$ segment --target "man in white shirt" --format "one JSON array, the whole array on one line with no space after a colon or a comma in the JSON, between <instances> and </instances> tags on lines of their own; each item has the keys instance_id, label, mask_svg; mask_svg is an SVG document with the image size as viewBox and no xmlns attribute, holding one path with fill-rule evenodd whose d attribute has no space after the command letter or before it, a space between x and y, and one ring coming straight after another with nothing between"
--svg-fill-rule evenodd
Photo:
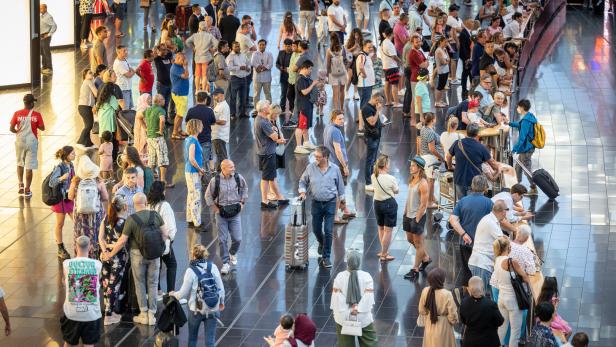
<instances>
[{"instance_id":1,"label":"man in white shirt","mask_svg":"<svg viewBox=\"0 0 616 347\"><path fill-rule=\"evenodd\" d=\"M479 276L486 284L490 282L491 275L493 271L495 255L493 249L493 244L496 239L504 236L501 229L499 222L506 218L506 214L508 209L504 201L498 200L493 204L492 212L482 218L477 226L473 246L472 253L468 261L469 268L473 276Z\"/></svg>"},{"instance_id":2,"label":"man in white shirt","mask_svg":"<svg viewBox=\"0 0 616 347\"><path fill-rule=\"evenodd\" d=\"M393 29L387 28L384 32L385 39L382 41L380 52L383 65L383 71L385 78L384 90L386 99L386 106L401 107L401 104L397 103L399 75L399 64L401 60L397 55L397 51L393 42Z\"/></svg>"},{"instance_id":3,"label":"man in white shirt","mask_svg":"<svg viewBox=\"0 0 616 347\"><path fill-rule=\"evenodd\" d=\"M122 91L124 103L125 103L125 109L129 110L133 108L131 84L132 86L131 79L135 74L135 70L131 68L126 59L128 55L127 47L123 45L119 45L116 50L117 56L113 64L113 69L117 76L116 82Z\"/></svg>"},{"instance_id":4,"label":"man in white shirt","mask_svg":"<svg viewBox=\"0 0 616 347\"><path fill-rule=\"evenodd\" d=\"M503 30L503 35L505 39L517 39L522 38L521 25L523 18L523 14L517 12L512 15L512 20L507 24Z\"/></svg>"},{"instance_id":5,"label":"man in white shirt","mask_svg":"<svg viewBox=\"0 0 616 347\"><path fill-rule=\"evenodd\" d=\"M272 101L271 94L271 80L272 82L271 70L273 66L273 57L271 53L266 51L267 40L261 39L258 43L258 50L252 54L251 65L255 72L254 77L254 99L253 103L255 106L260 99L261 94L261 90L263 90L267 101ZM256 109L252 114L256 117Z\"/></svg>"},{"instance_id":6,"label":"man in white shirt","mask_svg":"<svg viewBox=\"0 0 616 347\"><path fill-rule=\"evenodd\" d=\"M510 5L506 7L506 10L508 14L512 15L517 12L522 13L524 12L524 8L522 3L518 0L512 0Z\"/></svg>"},{"instance_id":7,"label":"man in white shirt","mask_svg":"<svg viewBox=\"0 0 616 347\"><path fill-rule=\"evenodd\" d=\"M328 22L328 29L330 33L335 32L338 36L340 44L344 42L344 37L347 23L347 19L343 9L340 5L340 0L333 0L333 3L329 6L327 10Z\"/></svg>"},{"instance_id":8,"label":"man in white shirt","mask_svg":"<svg viewBox=\"0 0 616 347\"><path fill-rule=\"evenodd\" d=\"M240 28L240 30L235 39L240 43L240 52L245 55L250 66L253 53L257 50L257 46L255 43L251 31L253 26L249 23L243 23ZM252 67L250 67L248 75L246 79L245 90L245 99L241 99L246 105L250 105L249 93L250 95L250 88L253 78L253 74Z\"/></svg>"},{"instance_id":9,"label":"man in white shirt","mask_svg":"<svg viewBox=\"0 0 616 347\"><path fill-rule=\"evenodd\" d=\"M230 131L230 111L229 106L225 99L224 89L220 88L215 88L213 92L213 98L215 102L214 112L216 120L216 122L212 127L212 144L216 158L216 171L220 172L221 168L220 167L223 160L228 158L226 146L229 141Z\"/></svg>"},{"instance_id":10,"label":"man in white shirt","mask_svg":"<svg viewBox=\"0 0 616 347\"><path fill-rule=\"evenodd\" d=\"M51 74L53 69L52 64L52 58L50 48L51 37L56 32L57 26L52 16L47 11L47 4L40 4L40 52L42 59L42 68L41 72L48 75Z\"/></svg>"},{"instance_id":11,"label":"man in white shirt","mask_svg":"<svg viewBox=\"0 0 616 347\"><path fill-rule=\"evenodd\" d=\"M238 116L242 118L248 117L246 113L247 86L247 78L249 75L251 70L250 63L245 54L241 54L240 49L240 43L236 41L232 45L232 51L226 59L231 78L228 92L230 93L230 111L232 117ZM238 101L239 103L239 113L236 113Z\"/></svg>"},{"instance_id":12,"label":"man in white shirt","mask_svg":"<svg viewBox=\"0 0 616 347\"><path fill-rule=\"evenodd\" d=\"M495 195L492 199L493 203L501 199L506 204L508 209L507 214L507 218L501 222L501 227L505 230L515 232L519 229L512 224L524 220L532 219L533 214L524 210L522 206L518 205L521 201L523 197L527 192L527 188L521 184L515 184L511 187L509 192L504 191Z\"/></svg>"}]
</instances>

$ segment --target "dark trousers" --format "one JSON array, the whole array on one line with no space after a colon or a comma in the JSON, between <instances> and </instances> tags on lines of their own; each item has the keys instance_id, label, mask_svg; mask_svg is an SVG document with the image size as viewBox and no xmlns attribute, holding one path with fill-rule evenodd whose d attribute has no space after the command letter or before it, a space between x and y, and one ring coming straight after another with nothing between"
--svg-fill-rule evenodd
<instances>
[{"instance_id":1,"label":"dark trousers","mask_svg":"<svg viewBox=\"0 0 616 347\"><path fill-rule=\"evenodd\" d=\"M82 40L87 40L89 36L91 22L93 14L84 14L81 18L81 25L80 36Z\"/></svg>"},{"instance_id":2,"label":"dark trousers","mask_svg":"<svg viewBox=\"0 0 616 347\"><path fill-rule=\"evenodd\" d=\"M287 92L286 96L289 103L289 108L290 112L294 113L295 99L295 84L291 84L289 83L287 87Z\"/></svg>"},{"instance_id":3,"label":"dark trousers","mask_svg":"<svg viewBox=\"0 0 616 347\"><path fill-rule=\"evenodd\" d=\"M42 59L42 68L45 69L53 69L52 66L52 58L51 54L50 45L51 37L46 37L48 38L40 39L40 52Z\"/></svg>"},{"instance_id":4,"label":"dark trousers","mask_svg":"<svg viewBox=\"0 0 616 347\"><path fill-rule=\"evenodd\" d=\"M462 271L461 276L461 286L468 286L468 282L472 275L468 266L468 261L472 253L472 245L459 244L462 263L461 270Z\"/></svg>"},{"instance_id":5,"label":"dark trousers","mask_svg":"<svg viewBox=\"0 0 616 347\"><path fill-rule=\"evenodd\" d=\"M365 173L365 182L367 186L372 184L371 180L371 176L373 172L374 165L376 161L380 142L380 138L372 138L364 135L364 139L366 144L366 150Z\"/></svg>"},{"instance_id":6,"label":"dark trousers","mask_svg":"<svg viewBox=\"0 0 616 347\"><path fill-rule=\"evenodd\" d=\"M246 78L239 78L232 75L230 83L230 100L231 102L230 107L230 111L231 115L241 116L246 115ZM238 111L237 106L238 101L240 105Z\"/></svg>"},{"instance_id":7,"label":"dark trousers","mask_svg":"<svg viewBox=\"0 0 616 347\"><path fill-rule=\"evenodd\" d=\"M171 86L167 86L162 84L159 82L157 82L157 92L163 96L165 101L165 104L164 109L167 110L167 118L173 117L175 114L175 106L171 97Z\"/></svg>"},{"instance_id":8,"label":"dark trousers","mask_svg":"<svg viewBox=\"0 0 616 347\"><path fill-rule=\"evenodd\" d=\"M464 60L460 59L463 68L462 71L461 79L462 93L462 100L467 99L468 95L468 89L467 84L470 77L470 64L465 64Z\"/></svg>"},{"instance_id":9,"label":"dark trousers","mask_svg":"<svg viewBox=\"0 0 616 347\"><path fill-rule=\"evenodd\" d=\"M360 98L360 111L367 104L370 99L372 95L372 92L373 86L363 87L359 86L361 87L358 87L358 91Z\"/></svg>"},{"instance_id":10,"label":"dark trousers","mask_svg":"<svg viewBox=\"0 0 616 347\"><path fill-rule=\"evenodd\" d=\"M251 73L244 79L246 79L245 86L245 104L248 105L251 103L250 92L250 88L252 83L253 77L253 73L251 70ZM256 109L256 105L257 104L253 105Z\"/></svg>"},{"instance_id":11,"label":"dark trousers","mask_svg":"<svg viewBox=\"0 0 616 347\"><path fill-rule=\"evenodd\" d=\"M280 102L279 104L284 112L286 110L288 89L289 85L288 80L281 80L280 83L281 89Z\"/></svg>"},{"instance_id":12,"label":"dark trousers","mask_svg":"<svg viewBox=\"0 0 616 347\"><path fill-rule=\"evenodd\" d=\"M161 258L162 262L166 265L166 286L167 292L174 291L175 289L175 285L177 269L177 263L176 258L174 254L173 247L173 242L171 242L170 251L167 255L163 255ZM161 290L160 277L159 273L158 289Z\"/></svg>"},{"instance_id":13,"label":"dark trousers","mask_svg":"<svg viewBox=\"0 0 616 347\"><path fill-rule=\"evenodd\" d=\"M410 77L410 73L411 73L410 69L405 67L404 72L405 92L403 101L403 105L402 112L405 114L409 114L411 110L412 94L412 90Z\"/></svg>"},{"instance_id":14,"label":"dark trousers","mask_svg":"<svg viewBox=\"0 0 616 347\"><path fill-rule=\"evenodd\" d=\"M312 223L313 232L319 243L319 244L323 245L323 250L322 259L330 259L331 254L332 238L333 227L336 210L336 198L328 201L321 201L313 200L311 212L313 218Z\"/></svg>"},{"instance_id":15,"label":"dark trousers","mask_svg":"<svg viewBox=\"0 0 616 347\"><path fill-rule=\"evenodd\" d=\"M113 164L114 166L117 162L117 158L119 153L119 142L116 137L115 133L114 132L112 139L113 148L112 151L112 156ZM101 143L103 143L102 138L100 142ZM103 134L98 134L101 135Z\"/></svg>"},{"instance_id":16,"label":"dark trousers","mask_svg":"<svg viewBox=\"0 0 616 347\"><path fill-rule=\"evenodd\" d=\"M78 111L84 122L84 127L81 132L80 136L77 143L82 145L86 147L89 147L93 145L90 137L90 133L92 129L94 121L92 107L83 105L78 105Z\"/></svg>"},{"instance_id":17,"label":"dark trousers","mask_svg":"<svg viewBox=\"0 0 616 347\"><path fill-rule=\"evenodd\" d=\"M220 166L222 161L228 158L228 156L226 146L226 142L220 139L213 139L212 142L213 147L215 155L216 155L216 163L215 165L216 171L220 172L221 170Z\"/></svg>"}]
</instances>

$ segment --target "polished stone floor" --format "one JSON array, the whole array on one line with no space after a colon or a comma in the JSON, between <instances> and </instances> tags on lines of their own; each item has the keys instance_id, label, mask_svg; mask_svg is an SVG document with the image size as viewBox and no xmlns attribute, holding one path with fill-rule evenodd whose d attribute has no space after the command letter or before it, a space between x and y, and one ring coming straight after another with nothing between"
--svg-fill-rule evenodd
<instances>
[{"instance_id":1,"label":"polished stone floor","mask_svg":"<svg viewBox=\"0 0 616 347\"><path fill-rule=\"evenodd\" d=\"M544 274L558 276L561 294L559 312L575 329L589 333L593 346L616 346L616 300L612 294L616 281L610 274L616 265L616 240L612 237L616 203L616 142L615 79L612 70L616 52L613 48L614 19L611 15L604 21L580 9L570 9L562 35L538 71L536 81L528 93L538 117L547 129L548 145L534 158L536 163L552 172L562 191L557 204L548 203L545 195L524 203L538 213L532 225L536 247L545 260ZM348 120L345 129L351 165L351 178L345 194L359 216L347 225L336 227L333 248L334 267L326 271L316 266L316 242L311 237L310 264L308 271L285 272L283 257L284 228L292 212L291 208L262 212L259 208L258 176L251 119L234 120L231 125L230 152L238 171L246 177L250 188L248 208L242 213L243 239L237 270L223 279L228 296L217 334L219 346L264 346L262 337L273 333L281 313L307 312L318 325L317 346L335 346L335 327L329 304L332 281L336 273L344 268L344 249L358 248L363 251L363 269L371 273L375 282L377 298L374 311L380 346L420 346L423 330L415 326L419 293L426 284L424 276L414 284L401 278L409 269L414 253L401 230L397 230L391 249L397 260L382 266L375 254L379 249L372 200L363 190L363 161L365 146L355 132L356 101L347 102ZM0 162L0 286L4 288L14 330L10 337L0 336L1 346L58 346L61 342L59 323L64 297L61 269L56 258L52 232L55 217L40 199L40 182L54 164L53 153L61 146L74 143L82 126L76 107L80 71L86 64L87 56L79 51L54 51L54 77L45 79L40 90L38 108L44 115L47 129L42 136L39 157L41 169L34 174L34 198L28 201L16 196L17 182L14 173L13 135L8 132L9 115L21 106L22 91L0 92L0 105L5 116L0 121L0 157L8 158ZM180 285L187 263L189 246L197 241L207 245L218 263L215 230L211 230L211 214L205 212L210 232L197 234L187 229L184 220L184 190L180 143L172 143L171 150L174 166L170 171L177 186L166 194L175 209L179 229L174 247L179 267L176 286ZM414 150L414 135L399 113L388 114L394 122L384 132L381 151L393 157L392 171L403 183L408 177L407 159ZM259 36L268 38L273 53L282 16L287 9L297 13L297 2L288 0L241 2L239 14L252 14ZM458 251L449 234L441 228L428 230L428 251L435 261L432 266L440 266L448 272L447 287L454 287L459 273ZM122 322L105 330L100 346L132 346L151 345L154 329ZM143 47L152 47L153 37L142 32L142 15L133 1L123 42L129 46L131 66L138 64ZM280 171L280 184L287 197L295 196L298 179L310 158L306 156L295 156L289 149L286 156L288 168ZM72 243L72 225L69 220L64 229L65 241ZM314 129L315 142L320 142L323 126L322 121ZM404 184L399 197L400 207L406 196ZM273 93L275 100L279 94L279 86L274 82ZM183 327L180 338L185 345L187 328ZM453 89L452 101L460 91Z\"/></svg>"}]
</instances>

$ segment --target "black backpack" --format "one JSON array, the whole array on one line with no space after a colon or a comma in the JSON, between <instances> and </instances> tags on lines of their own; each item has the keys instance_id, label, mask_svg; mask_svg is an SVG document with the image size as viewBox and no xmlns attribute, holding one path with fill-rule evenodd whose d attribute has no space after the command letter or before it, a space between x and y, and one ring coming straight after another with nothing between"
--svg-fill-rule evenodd
<instances>
[{"instance_id":1,"label":"black backpack","mask_svg":"<svg viewBox=\"0 0 616 347\"><path fill-rule=\"evenodd\" d=\"M51 206L55 205L59 203L64 199L63 189L63 184L58 184L53 187L50 186L50 182L52 174L55 170L55 166L54 169L47 176L44 180L42 184L42 200L46 205ZM62 175L62 169L60 169L61 173Z\"/></svg>"},{"instance_id":2,"label":"black backpack","mask_svg":"<svg viewBox=\"0 0 616 347\"><path fill-rule=\"evenodd\" d=\"M134 217L141 231L137 237L137 243L142 256L148 260L159 258L163 255L165 248L165 243L162 236L160 226L156 224L156 217L157 212L151 210L147 223L144 223L136 213Z\"/></svg>"},{"instance_id":3,"label":"black backpack","mask_svg":"<svg viewBox=\"0 0 616 347\"><path fill-rule=\"evenodd\" d=\"M217 173L215 177L215 182L214 189L212 192L212 199L215 200L217 199L220 191L220 173ZM241 188L239 175L236 171L236 173L234 173L234 179L235 179L238 192L238 196L239 194L241 197L240 188Z\"/></svg>"}]
</instances>

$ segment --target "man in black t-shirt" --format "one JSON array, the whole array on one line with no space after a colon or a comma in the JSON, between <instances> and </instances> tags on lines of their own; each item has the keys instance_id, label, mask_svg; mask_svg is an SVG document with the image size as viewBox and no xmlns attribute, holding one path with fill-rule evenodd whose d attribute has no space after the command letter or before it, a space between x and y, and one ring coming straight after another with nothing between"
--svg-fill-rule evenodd
<instances>
[{"instance_id":1,"label":"man in black t-shirt","mask_svg":"<svg viewBox=\"0 0 616 347\"><path fill-rule=\"evenodd\" d=\"M296 96L295 107L297 109L299 122L295 132L296 143L295 154L308 154L313 150L317 147L309 141L308 133L308 129L312 127L313 119L313 104L317 101L314 96L317 92L317 88L322 86L319 81L314 81L310 78L313 66L312 61L307 60L299 66L299 74L297 82L295 85Z\"/></svg>"},{"instance_id":2,"label":"man in black t-shirt","mask_svg":"<svg viewBox=\"0 0 616 347\"><path fill-rule=\"evenodd\" d=\"M226 9L226 16L220 19L219 25L219 29L221 33L222 39L230 43L236 41L236 37L237 31L240 26L240 20L234 14L235 10L233 6L228 6Z\"/></svg>"},{"instance_id":3,"label":"man in black t-shirt","mask_svg":"<svg viewBox=\"0 0 616 347\"><path fill-rule=\"evenodd\" d=\"M214 164L212 156L211 126L215 124L224 125L225 121L221 120L217 121L213 110L210 108L211 100L210 96L204 91L199 91L196 96L196 100L197 104L188 110L186 117L186 122L192 119L197 119L201 121L203 126L202 130L198 135L198 140L202 148L203 164L206 169L210 172L214 172Z\"/></svg>"},{"instance_id":4,"label":"man in black t-shirt","mask_svg":"<svg viewBox=\"0 0 616 347\"><path fill-rule=\"evenodd\" d=\"M364 121L364 140L366 144L365 175L365 190L369 192L374 191L371 180L371 176L373 172L373 168L377 158L381 135L382 124L379 117L381 108L383 104L384 98L383 94L379 93L374 93L366 104L361 110L361 115Z\"/></svg>"},{"instance_id":5,"label":"man in black t-shirt","mask_svg":"<svg viewBox=\"0 0 616 347\"><path fill-rule=\"evenodd\" d=\"M379 24L379 44L385 39L384 37L384 33L387 28L391 28L391 26L389 22L390 15L390 11L389 7L384 7L380 12L380 16L381 20Z\"/></svg>"},{"instance_id":6,"label":"man in black t-shirt","mask_svg":"<svg viewBox=\"0 0 616 347\"><path fill-rule=\"evenodd\" d=\"M156 71L156 77L157 79L156 84L158 93L164 97L165 101L165 109L170 118L175 115L175 108L172 100L171 99L171 87L170 70L173 63L173 55L164 43L162 43L154 48L155 57L154 60L154 64Z\"/></svg>"},{"instance_id":7,"label":"man in black t-shirt","mask_svg":"<svg viewBox=\"0 0 616 347\"><path fill-rule=\"evenodd\" d=\"M468 120L468 115L467 117L469 101L472 100L476 100L480 102L483 96L479 91L473 91L470 95L469 99L464 100L457 105L449 108L447 112L447 116L455 116L458 120L458 126L457 130L466 130L467 124L470 122L464 120Z\"/></svg>"}]
</instances>

